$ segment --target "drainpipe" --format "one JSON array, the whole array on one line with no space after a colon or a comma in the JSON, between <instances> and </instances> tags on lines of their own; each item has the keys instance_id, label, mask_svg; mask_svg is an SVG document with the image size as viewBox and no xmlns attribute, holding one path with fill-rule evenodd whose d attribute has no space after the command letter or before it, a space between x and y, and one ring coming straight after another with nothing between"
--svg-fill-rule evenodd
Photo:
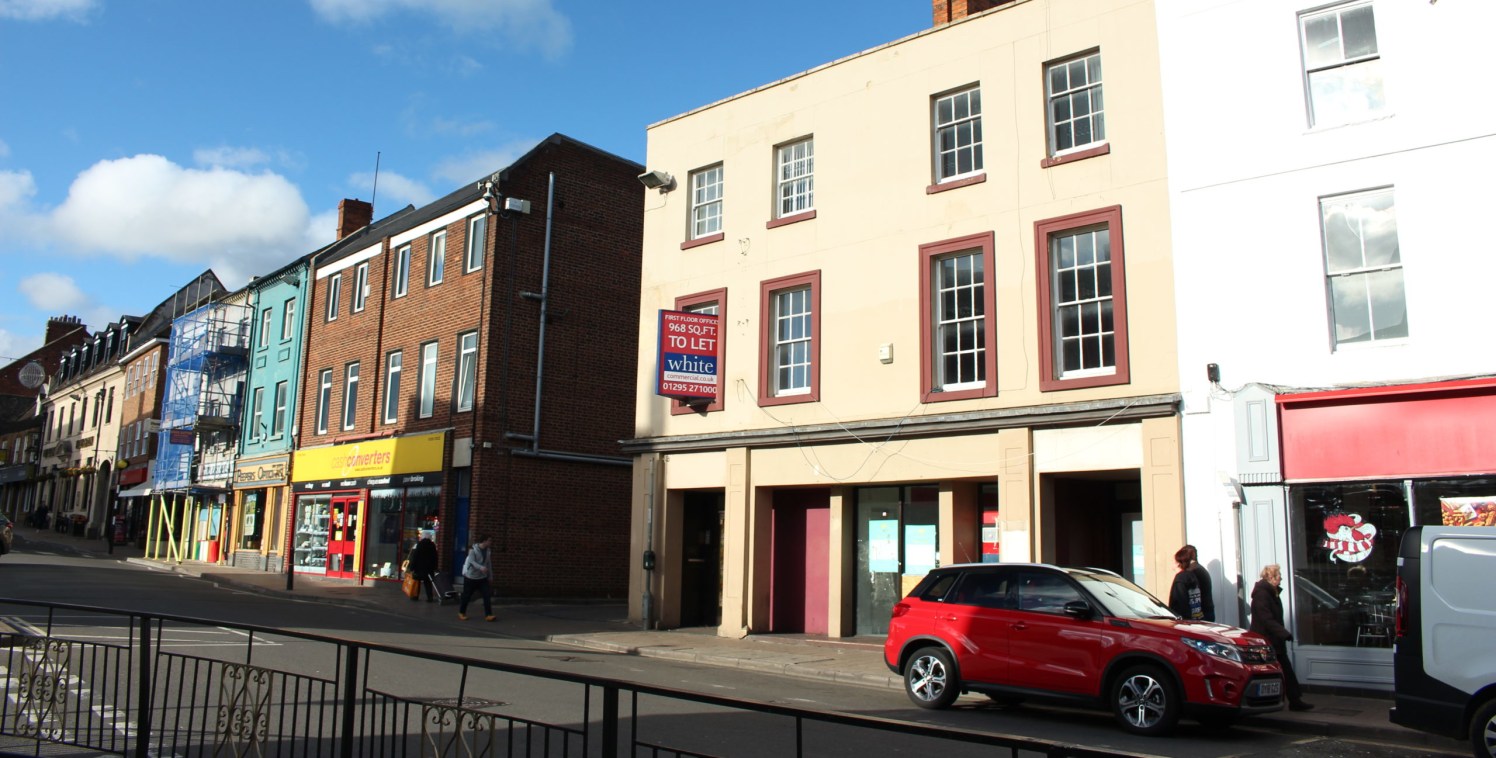
<instances>
[{"instance_id":1,"label":"drainpipe","mask_svg":"<svg viewBox=\"0 0 1496 758\"><path fill-rule=\"evenodd\" d=\"M653 600L652 589L653 575L654 497L654 480L656 455L651 454L648 461L647 478L645 497L646 525L645 529L644 578L642 601L642 615L643 629L648 630L653 629Z\"/></svg>"},{"instance_id":2,"label":"drainpipe","mask_svg":"<svg viewBox=\"0 0 1496 758\"><path fill-rule=\"evenodd\" d=\"M554 171L548 174L548 185L542 269L542 285L540 293L523 293L525 297L540 300L540 315L538 337L535 393L532 430L530 441L530 454L539 454L539 440L543 391L544 365L548 303L548 287L554 208L554 192L555 182Z\"/></svg>"}]
</instances>

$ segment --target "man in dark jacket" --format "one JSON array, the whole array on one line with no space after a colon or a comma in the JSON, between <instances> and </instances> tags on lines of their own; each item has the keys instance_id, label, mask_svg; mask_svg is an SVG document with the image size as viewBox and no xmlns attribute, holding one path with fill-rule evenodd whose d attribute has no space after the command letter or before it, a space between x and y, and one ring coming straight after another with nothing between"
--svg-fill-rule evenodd
<instances>
[{"instance_id":1,"label":"man in dark jacket","mask_svg":"<svg viewBox=\"0 0 1496 758\"><path fill-rule=\"evenodd\" d=\"M1186 544L1175 553L1175 560L1179 570L1170 589L1169 607L1181 618L1214 622L1216 618L1214 610L1212 581L1208 570L1198 564L1196 547Z\"/></svg>"},{"instance_id":2,"label":"man in dark jacket","mask_svg":"<svg viewBox=\"0 0 1496 758\"><path fill-rule=\"evenodd\" d=\"M1291 711L1306 711L1312 709L1313 705L1302 700L1302 690L1287 654L1287 643L1294 638L1284 624L1283 606L1280 598L1282 577L1280 568L1276 563L1263 567L1260 579L1253 588L1251 595L1251 624L1249 630L1266 638L1272 645L1283 672L1286 693Z\"/></svg>"},{"instance_id":3,"label":"man in dark jacket","mask_svg":"<svg viewBox=\"0 0 1496 758\"><path fill-rule=\"evenodd\" d=\"M422 531L420 539L410 553L408 557L408 573L420 582L428 602L436 601L434 584L432 579L437 567L438 558L437 549L432 537L433 533L429 531ZM412 597L412 602L418 599Z\"/></svg>"}]
</instances>

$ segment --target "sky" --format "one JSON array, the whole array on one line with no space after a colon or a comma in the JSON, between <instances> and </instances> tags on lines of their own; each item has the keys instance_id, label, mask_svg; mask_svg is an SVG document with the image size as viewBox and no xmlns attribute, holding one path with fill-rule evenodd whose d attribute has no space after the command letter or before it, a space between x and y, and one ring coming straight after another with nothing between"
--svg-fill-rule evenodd
<instances>
[{"instance_id":1,"label":"sky","mask_svg":"<svg viewBox=\"0 0 1496 758\"><path fill-rule=\"evenodd\" d=\"M39 346L49 316L76 314L93 330L126 315L142 315L209 267L232 289L333 240L340 199L373 200L377 219L412 203L418 207L503 167L556 131L643 164L648 124L925 29L932 23L929 0L705 3L674 0L619 2L548 0L0 0L0 366Z\"/></svg>"}]
</instances>

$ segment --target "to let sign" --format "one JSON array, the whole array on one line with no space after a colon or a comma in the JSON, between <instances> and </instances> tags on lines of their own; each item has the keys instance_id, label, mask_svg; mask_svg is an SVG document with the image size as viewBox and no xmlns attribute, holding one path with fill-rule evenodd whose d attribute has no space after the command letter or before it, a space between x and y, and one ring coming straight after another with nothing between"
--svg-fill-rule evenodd
<instances>
[{"instance_id":1,"label":"to let sign","mask_svg":"<svg viewBox=\"0 0 1496 758\"><path fill-rule=\"evenodd\" d=\"M686 401L711 401L717 397L719 385L719 368L718 353L720 320L718 315L668 310L660 310L659 320L656 394Z\"/></svg>"}]
</instances>

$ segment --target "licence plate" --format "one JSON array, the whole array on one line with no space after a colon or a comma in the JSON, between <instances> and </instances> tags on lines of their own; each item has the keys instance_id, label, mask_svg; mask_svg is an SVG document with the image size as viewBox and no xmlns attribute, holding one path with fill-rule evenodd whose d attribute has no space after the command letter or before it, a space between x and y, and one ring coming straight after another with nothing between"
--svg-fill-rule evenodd
<instances>
[{"instance_id":1,"label":"licence plate","mask_svg":"<svg viewBox=\"0 0 1496 758\"><path fill-rule=\"evenodd\" d=\"M1255 686L1256 688L1255 697L1276 697L1280 695L1282 684L1281 680L1268 680L1257 682Z\"/></svg>"}]
</instances>

